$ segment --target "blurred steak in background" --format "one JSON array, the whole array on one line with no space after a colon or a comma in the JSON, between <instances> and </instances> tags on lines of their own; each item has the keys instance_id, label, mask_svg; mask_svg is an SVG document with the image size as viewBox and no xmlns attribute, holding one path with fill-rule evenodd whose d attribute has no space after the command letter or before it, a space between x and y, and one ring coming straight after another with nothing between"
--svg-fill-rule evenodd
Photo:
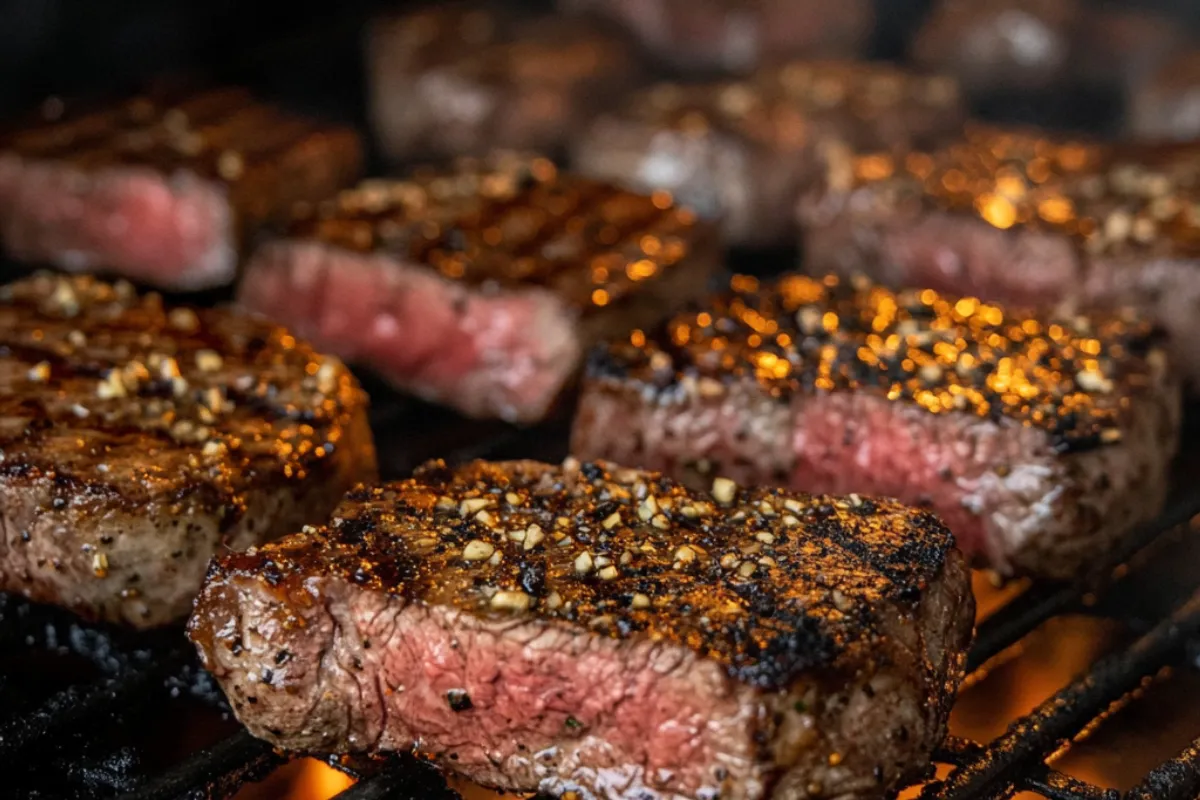
<instances>
[{"instance_id":1,"label":"blurred steak in background","mask_svg":"<svg viewBox=\"0 0 1200 800\"><path fill-rule=\"evenodd\" d=\"M398 387L473 416L530 422L540 419L579 369L581 352L602 337L623 335L633 328L652 326L706 290L722 256L715 229L663 195L641 196L595 181L559 173L550 161L497 154L486 160L463 159L450 169L419 171L408 181L371 180L322 204L292 227L289 238L264 245L249 263L239 296L240 303L288 325L346 359L372 368Z\"/></svg>"},{"instance_id":2,"label":"blurred steak in background","mask_svg":"<svg viewBox=\"0 0 1200 800\"><path fill-rule=\"evenodd\" d=\"M1187 141L1200 139L1200 46L1172 58L1133 89L1130 112L1130 130L1133 135L1147 139Z\"/></svg>"},{"instance_id":3,"label":"blurred steak in background","mask_svg":"<svg viewBox=\"0 0 1200 800\"><path fill-rule=\"evenodd\" d=\"M796 58L850 58L866 54L876 24L873 0L663 0L558 0L562 9L587 13L616 20L629 28L657 60L685 72L722 72L745 73L763 65Z\"/></svg>"},{"instance_id":4,"label":"blurred steak in background","mask_svg":"<svg viewBox=\"0 0 1200 800\"><path fill-rule=\"evenodd\" d=\"M749 485L783 485L804 491L887 496L933 509L955 533L956 543L973 559L1004 574L1021 573L1069 579L1134 525L1155 517L1166 498L1168 469L1178 446L1180 399L1177 381L1145 324L1116 317L1056 321L927 290L894 292L862 279L850 281L792 275L764 287L751 277L736 276L729 291L672 319L662 337L637 334L593 353L572 434L572 453L581 458L607 458L705 484L719 474Z\"/></svg>"},{"instance_id":5,"label":"blurred steak in background","mask_svg":"<svg viewBox=\"0 0 1200 800\"><path fill-rule=\"evenodd\" d=\"M1200 312L1200 146L1111 146L1045 138L1030 132L973 127L962 142L934 152L863 154L831 167L821 187L800 200L806 269L814 273L865 274L894 287L928 287L956 294L1067 312L1133 306L1168 331L1174 364L1193 385L1200 385Z\"/></svg>"},{"instance_id":6,"label":"blurred steak in background","mask_svg":"<svg viewBox=\"0 0 1200 800\"><path fill-rule=\"evenodd\" d=\"M234 279L239 255L248 238L265 225L287 218L294 203L321 199L359 177L363 153L354 129L323 125L258 102L243 88L192 90L162 85L135 97L107 104L65 103L55 97L43 103L38 119L0 136L0 239L10 255L23 261L48 262L70 271L102 271L165 288L196 289L226 284Z\"/></svg>"},{"instance_id":7,"label":"blurred steak in background","mask_svg":"<svg viewBox=\"0 0 1200 800\"><path fill-rule=\"evenodd\" d=\"M562 149L588 119L636 81L640 73L635 47L610 28L583 20L549 16L529 17L482 4L452 4L381 17L371 25L367 52L371 118L382 150L390 160L403 161L465 155L483 155L493 147L552 152Z\"/></svg>"},{"instance_id":8,"label":"blurred steak in background","mask_svg":"<svg viewBox=\"0 0 1200 800\"><path fill-rule=\"evenodd\" d=\"M1069 74L1074 34L1083 21L1079 0L936 0L929 17L912 42L911 55L916 64L953 75L960 80L965 90L974 93L1007 88L1043 90L1062 82Z\"/></svg>"},{"instance_id":9,"label":"blurred steak in background","mask_svg":"<svg viewBox=\"0 0 1200 800\"><path fill-rule=\"evenodd\" d=\"M958 134L965 116L957 86L952 79L914 74L886 64L846 62L796 62L762 70L749 79L697 85L664 83L632 95L618 111L599 116L573 145L572 163L580 172L646 191L664 189L705 217L720 220L731 244L770 245L786 241L795 229L791 209L799 193L817 179L828 151L860 147L901 148L934 144Z\"/></svg>"}]
</instances>

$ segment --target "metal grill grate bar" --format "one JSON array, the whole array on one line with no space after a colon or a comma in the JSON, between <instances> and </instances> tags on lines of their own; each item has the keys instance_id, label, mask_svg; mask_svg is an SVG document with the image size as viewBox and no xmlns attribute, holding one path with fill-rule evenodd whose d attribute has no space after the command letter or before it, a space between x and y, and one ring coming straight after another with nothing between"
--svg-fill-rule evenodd
<instances>
[{"instance_id":1,"label":"metal grill grate bar","mask_svg":"<svg viewBox=\"0 0 1200 800\"><path fill-rule=\"evenodd\" d=\"M1126 800L1193 800L1200 795L1200 737L1176 757L1153 770L1144 781L1126 795Z\"/></svg>"},{"instance_id":2,"label":"metal grill grate bar","mask_svg":"<svg viewBox=\"0 0 1200 800\"><path fill-rule=\"evenodd\" d=\"M461 800L458 793L448 788L442 775L433 765L410 756L399 757L379 774L363 779L337 795L333 800Z\"/></svg>"},{"instance_id":3,"label":"metal grill grate bar","mask_svg":"<svg viewBox=\"0 0 1200 800\"><path fill-rule=\"evenodd\" d=\"M1008 731L975 757L968 760L943 781L930 784L921 794L922 800L968 800L998 783L1018 777L1013 774L1034 759L1040 761L1105 711L1109 704L1136 688L1143 677L1154 673L1184 647L1188 638L1200 631L1200 591L1173 614L1123 652L1102 659L1089 671L1043 703L1033 712L1012 724Z\"/></svg>"},{"instance_id":4,"label":"metal grill grate bar","mask_svg":"<svg viewBox=\"0 0 1200 800\"><path fill-rule=\"evenodd\" d=\"M1170 531L1188 523L1200 513L1200 495L1190 491L1186 496L1170 503L1162 515L1151 523L1135 529L1093 572L1092 581L1082 584L1042 584L1031 587L978 626L976 639L967 663L968 672L974 672L1045 622L1078 606L1082 595L1090 586Z\"/></svg>"},{"instance_id":5,"label":"metal grill grate bar","mask_svg":"<svg viewBox=\"0 0 1200 800\"><path fill-rule=\"evenodd\" d=\"M275 752L266 742L256 739L243 730L236 734L187 758L168 773L156 779L137 791L123 796L122 800L197 800L224 797L232 793L243 783L262 777L287 759Z\"/></svg>"}]
</instances>

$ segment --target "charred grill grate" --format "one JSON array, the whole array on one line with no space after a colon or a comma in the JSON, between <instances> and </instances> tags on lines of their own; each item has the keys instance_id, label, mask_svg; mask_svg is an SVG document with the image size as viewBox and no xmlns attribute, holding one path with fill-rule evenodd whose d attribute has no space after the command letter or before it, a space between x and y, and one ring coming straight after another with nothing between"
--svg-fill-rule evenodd
<instances>
[{"instance_id":1,"label":"charred grill grate","mask_svg":"<svg viewBox=\"0 0 1200 800\"><path fill-rule=\"evenodd\" d=\"M29 787L23 797L153 800L229 797L243 784L263 778L290 758L226 722L226 734L160 765L146 756L144 744L137 744L140 727L175 714L175 704L184 703L228 714L222 698L175 631L143 636L83 623L61 611L32 605L13 598L0 598L0 653L24 652L79 662L91 670L91 679L68 681L0 721L0 770L18 785ZM987 745L952 737L936 758L952 771L922 789L921 800L998 800L1026 790L1051 800L1188 800L1200 796L1200 740L1148 774L1140 785L1125 794L1089 785L1048 767L1045 761L1164 667L1178 667L1196 659L1200 635L1200 585L1192 596L1162 620L1141 623L1143 632L1131 645L1100 660ZM968 668L979 675L1044 622L1084 608L1119 587L1144 579L1142 565L1186 530L1200 511L1200 492L1193 490L1175 499L1157 522L1133 532L1097 573L1075 585L1033 584L981 623ZM408 461L386 464L392 475L409 469L421 456L422 440L432 448L441 442L471 440L470 446L452 451L453 458L530 456L561 459L565 437L560 425L520 434L487 426L471 429L471 437L440 426L451 421L441 412L420 407L406 409L407 424L399 427L395 406L383 411L381 445L403 432ZM433 766L412 758L330 763L360 779L337 800L456 798ZM22 693L19 679L7 673L0 660L0 705ZM172 704L170 713L161 711L164 696ZM42 789L51 774L54 789ZM421 439L411 432L433 430Z\"/></svg>"}]
</instances>

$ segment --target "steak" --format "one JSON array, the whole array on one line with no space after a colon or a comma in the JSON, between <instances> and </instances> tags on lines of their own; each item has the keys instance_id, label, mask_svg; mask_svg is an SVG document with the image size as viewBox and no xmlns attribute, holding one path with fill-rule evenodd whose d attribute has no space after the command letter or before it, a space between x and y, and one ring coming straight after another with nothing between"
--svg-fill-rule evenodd
<instances>
[{"instance_id":1,"label":"steak","mask_svg":"<svg viewBox=\"0 0 1200 800\"><path fill-rule=\"evenodd\" d=\"M1183 377L1195 386L1200 378L1200 353L1191 345L1200 339L1200 207L1200 148L1189 146L1105 146L1077 141L1055 141L1022 132L973 127L962 142L934 152L913 152L900 156L868 152L841 162L799 204L799 221L804 231L805 269L814 273L865 274L892 287L920 287L1046 310L1108 312L1129 304L1170 333L1172 356Z\"/></svg>"},{"instance_id":2,"label":"steak","mask_svg":"<svg viewBox=\"0 0 1200 800\"><path fill-rule=\"evenodd\" d=\"M917 64L955 76L970 93L981 93L1005 89L1028 90L1052 89L1063 84L1071 77L1076 31L1085 24L1079 0L938 0L912 42L912 58Z\"/></svg>"},{"instance_id":3,"label":"steak","mask_svg":"<svg viewBox=\"0 0 1200 800\"><path fill-rule=\"evenodd\" d=\"M560 174L549 161L508 155L462 160L449 170L425 170L404 181L368 181L295 221L290 237L264 245L248 264L239 302L279 321L345 359L367 365L401 388L472 415L526 423L543 417L580 366L582 351L603 336L617 336L654 324L704 291L722 256L713 229L663 195L639 196L598 182Z\"/></svg>"},{"instance_id":4,"label":"steak","mask_svg":"<svg viewBox=\"0 0 1200 800\"><path fill-rule=\"evenodd\" d=\"M661 341L639 335L597 350L589 365L572 435L572 452L583 458L616 458L691 481L725 475L745 484L777 484L812 492L865 492L928 507L944 519L966 554L1004 574L1029 573L1056 578L1072 577L1134 524L1155 517L1165 501L1169 463L1177 447L1180 394L1147 325L1119 317L1054 321L927 290L894 292L867 282L789 275L766 287L745 276L699 310L676 315Z\"/></svg>"},{"instance_id":5,"label":"steak","mask_svg":"<svg viewBox=\"0 0 1200 800\"><path fill-rule=\"evenodd\" d=\"M246 91L237 88L188 91L163 85L135 98L105 106L66 105L56 99L44 103L39 118L0 137L0 237L11 256L26 261L51 263L69 271L106 271L143 283L174 289L201 289L230 282L235 274L239 249L252 233L287 213L294 202L318 200L357 178L361 160L359 139L352 129L322 125L256 102Z\"/></svg>"},{"instance_id":6,"label":"steak","mask_svg":"<svg viewBox=\"0 0 1200 800\"><path fill-rule=\"evenodd\" d=\"M803 798L876 798L920 772L941 739L971 633L974 606L966 569L949 533L933 515L887 501L805 495L715 481L708 491L691 491L657 474L570 460L560 467L533 462L471 463L457 470L432 462L407 481L350 493L330 524L214 561L188 631L249 731L285 748L326 752L407 750L414 747L471 780L496 788L619 800Z\"/></svg>"},{"instance_id":7,"label":"steak","mask_svg":"<svg viewBox=\"0 0 1200 800\"><path fill-rule=\"evenodd\" d=\"M504 15L477 4L447 3L437 7L382 17L373 23L368 42L368 74L373 125L384 153L395 161L467 155L482 156L495 147L548 152L559 149L576 134L589 117L634 83L640 72L637 55L624 37L577 19Z\"/></svg>"},{"instance_id":8,"label":"steak","mask_svg":"<svg viewBox=\"0 0 1200 800\"><path fill-rule=\"evenodd\" d=\"M963 114L956 85L948 79L910 74L892 66L831 62L794 62L782 67L761 70L749 79L700 85L662 84L631 96L621 109L597 117L573 148L573 165L581 172L645 191L663 188L707 218L721 218L727 237L735 244L774 245L793 237L795 224L791 211L799 194L817 180L828 149L929 146L960 134Z\"/></svg>"},{"instance_id":9,"label":"steak","mask_svg":"<svg viewBox=\"0 0 1200 800\"><path fill-rule=\"evenodd\" d=\"M1147 139L1190 141L1200 139L1200 49L1195 48L1185 51L1168 61L1155 71L1140 85L1134 88L1130 102L1130 126L1134 135Z\"/></svg>"},{"instance_id":10,"label":"steak","mask_svg":"<svg viewBox=\"0 0 1200 800\"><path fill-rule=\"evenodd\" d=\"M129 284L43 274L0 288L0 590L71 608L84 616L144 628L176 621L188 612L212 554L223 547L246 548L325 517L354 483L375 476L374 453L366 416L366 397L338 361L322 357L282 329L231 311L164 307L158 294L137 295Z\"/></svg>"},{"instance_id":11,"label":"steak","mask_svg":"<svg viewBox=\"0 0 1200 800\"><path fill-rule=\"evenodd\" d=\"M747 72L766 64L799 57L850 58L864 55L875 29L875 9L871 0L847 0L833 4L824 0L676 0L559 0L559 5L566 11L590 14L617 21L629 29L651 53L668 66L688 72Z\"/></svg>"}]
</instances>

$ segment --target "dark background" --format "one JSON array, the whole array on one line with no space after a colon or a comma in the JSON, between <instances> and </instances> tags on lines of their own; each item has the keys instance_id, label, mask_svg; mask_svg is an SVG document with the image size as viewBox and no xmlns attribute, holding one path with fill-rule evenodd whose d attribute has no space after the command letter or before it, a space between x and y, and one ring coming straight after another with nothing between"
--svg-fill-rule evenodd
<instances>
[{"instance_id":1,"label":"dark background","mask_svg":"<svg viewBox=\"0 0 1200 800\"><path fill-rule=\"evenodd\" d=\"M301 106L319 103L329 113L358 116L361 112L361 81L358 54L361 24L371 8L415 4L374 0L294 0L257 3L233 0L0 0L0 118L9 117L52 93L73 94L101 89L124 89L140 79L168 70L197 70L227 79L243 81ZM1004 98L976 109L982 116L1042 122L1056 127L1090 128L1103 123L1098 113L1110 115L1112 99L1076 92L1065 105L1060 98ZM920 23L930 0L878 0L879 26L873 56L892 58L902 56L907 35ZM1087 4L1144 8L1169 13L1194 30L1200 31L1200 0L1127 0L1103 3L1091 0ZM524 5L549 6L551 0L525 0Z\"/></svg>"}]
</instances>

